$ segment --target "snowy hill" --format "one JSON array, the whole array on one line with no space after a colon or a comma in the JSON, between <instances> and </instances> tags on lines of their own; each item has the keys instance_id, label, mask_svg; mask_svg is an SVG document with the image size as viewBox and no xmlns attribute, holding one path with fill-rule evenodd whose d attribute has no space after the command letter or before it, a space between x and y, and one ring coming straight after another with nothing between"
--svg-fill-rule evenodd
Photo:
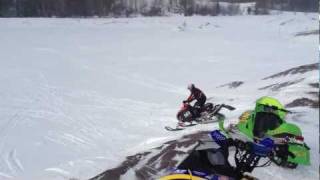
<instances>
[{"instance_id":1,"label":"snowy hill","mask_svg":"<svg viewBox=\"0 0 320 180\"><path fill-rule=\"evenodd\" d=\"M208 135L209 131L196 131L194 132L183 136L175 140L172 140L164 143L160 146L144 152L129 156L119 165L115 168L109 169L91 179L91 180L126 179L130 179L134 178L139 179L153 179L168 174L172 168L176 167L192 150L200 139ZM313 100L304 97L298 98L299 102L295 104L296 100L288 104L291 107L300 107L295 109L297 113L288 116L288 121L297 124L305 130L304 135L310 141L307 143L311 143L312 166L299 166L297 170L287 169L279 167L275 165L260 169L258 168L252 173L260 179L269 179L274 177L274 176L280 179L314 179L318 178L317 171L319 162L317 158L317 152L319 149L318 144L314 144L313 139L314 132L310 128L318 128L319 124L316 115L318 114L319 104L319 90L316 96L313 95ZM305 77L305 73L312 73L310 77L315 76L315 72L317 72L319 67L319 63L306 65L293 68L273 75L262 79L279 78L290 75L299 74ZM290 89L291 84L281 83L279 84L284 84L281 88ZM305 90L313 90L312 86L308 87L304 87ZM305 86L306 82L302 83L298 82L300 87ZM229 155L231 164L234 160L232 159L233 155ZM301 108L306 106L316 109ZM231 121L234 122L238 120L234 119ZM198 129L198 127L194 127L193 129ZM309 91L304 94L308 94ZM313 104L307 104L311 102Z\"/></svg>"},{"instance_id":2,"label":"snowy hill","mask_svg":"<svg viewBox=\"0 0 320 180\"><path fill-rule=\"evenodd\" d=\"M88 179L104 171L118 166L126 157L158 147L167 141L179 139L181 136L214 129L216 125L199 126L183 132L169 133L162 128L166 125L176 124L175 114L181 102L189 94L185 86L191 82L203 89L213 102L220 103L224 102L237 106L237 111L226 114L230 121L235 120L242 111L252 107L255 99L263 95L270 95L280 99L285 105L299 98L315 99L314 95L307 92L317 92L318 87L314 88L309 85L318 82L318 71L309 71L302 74L291 74L287 76L262 80L264 78L291 68L316 62L318 58L318 35L313 33L296 37L297 33L314 31L318 29L318 14L284 13L279 15L261 16L208 17L171 17L120 19L0 19L1 74L0 79L0 179L21 179L25 180L46 179ZM306 107L299 107L295 110L304 112L302 118L297 120L312 150L313 164L309 167L300 167L294 172L271 167L270 171L277 171L277 179L283 179L289 176L293 179L300 178L299 174L308 173L308 177L318 179L318 137L313 134L319 130L318 111ZM243 84L235 88L217 86L240 80ZM293 81L297 82L274 90L275 85ZM261 169L263 177L268 177L266 171ZM129 172L124 179L132 179Z\"/></svg>"}]
</instances>

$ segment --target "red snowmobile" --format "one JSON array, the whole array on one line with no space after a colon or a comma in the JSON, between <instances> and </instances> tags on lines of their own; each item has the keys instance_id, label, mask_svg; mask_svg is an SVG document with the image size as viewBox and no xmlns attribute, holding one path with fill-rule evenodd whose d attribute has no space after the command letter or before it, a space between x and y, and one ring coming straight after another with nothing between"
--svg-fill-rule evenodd
<instances>
[{"instance_id":1,"label":"red snowmobile","mask_svg":"<svg viewBox=\"0 0 320 180\"><path fill-rule=\"evenodd\" d=\"M185 102L182 106L180 110L178 111L177 116L178 121L183 122L193 122L191 121L201 122L213 120L215 120L213 117L218 114L221 109L224 108L228 109L229 110L234 110L235 108L231 106L223 104L212 105L214 104L212 103L206 103L202 108L198 107L191 106L189 103Z\"/></svg>"},{"instance_id":2,"label":"red snowmobile","mask_svg":"<svg viewBox=\"0 0 320 180\"><path fill-rule=\"evenodd\" d=\"M195 107L186 102L184 102L181 107L176 116L178 120L178 124L176 128L172 128L167 126L165 128L170 131L181 130L185 128L183 127L193 126L199 124L204 124L208 123L217 122L220 118L224 118L224 115L218 112L223 108L225 108L229 110L234 110L235 108L229 105L221 104L214 105L213 103L206 103L202 108L198 107Z\"/></svg>"}]
</instances>

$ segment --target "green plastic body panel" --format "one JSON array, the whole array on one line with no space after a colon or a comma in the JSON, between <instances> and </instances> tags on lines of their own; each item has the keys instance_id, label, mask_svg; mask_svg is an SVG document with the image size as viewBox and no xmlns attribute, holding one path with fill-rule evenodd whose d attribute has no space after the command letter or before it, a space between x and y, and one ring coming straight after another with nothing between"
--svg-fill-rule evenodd
<instances>
[{"instance_id":1,"label":"green plastic body panel","mask_svg":"<svg viewBox=\"0 0 320 180\"><path fill-rule=\"evenodd\" d=\"M275 136L276 135L285 133L290 134L297 136L302 136L302 133L300 129L297 125L289 123L284 123L282 124L277 128L276 129L267 131L267 134L271 136Z\"/></svg>"},{"instance_id":2,"label":"green plastic body panel","mask_svg":"<svg viewBox=\"0 0 320 180\"><path fill-rule=\"evenodd\" d=\"M308 149L308 148L303 145L297 144L290 144L289 147L289 151L295 155L295 156L293 159L290 155L288 158L288 162L299 164L306 165L310 165L310 153Z\"/></svg>"}]
</instances>

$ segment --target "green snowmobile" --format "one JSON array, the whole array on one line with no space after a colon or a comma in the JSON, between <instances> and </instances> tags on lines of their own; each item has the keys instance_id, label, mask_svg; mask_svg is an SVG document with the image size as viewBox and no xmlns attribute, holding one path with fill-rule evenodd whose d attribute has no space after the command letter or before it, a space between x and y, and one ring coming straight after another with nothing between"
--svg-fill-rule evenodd
<instances>
[{"instance_id":1,"label":"green snowmobile","mask_svg":"<svg viewBox=\"0 0 320 180\"><path fill-rule=\"evenodd\" d=\"M273 98L264 96L266 97L262 97L256 101L256 105L254 110L245 112L239 117L239 121L237 124L229 126L226 130L224 128L222 119L219 123L220 129L225 131L228 134L232 136L236 135L240 136L244 136L253 140L258 141L262 138L267 137L271 137L278 145L276 149L276 156L272 160L278 165L289 168L296 168L298 164L305 165L310 165L310 148L306 144L302 135L300 128L296 125L291 123L286 123L285 118L286 114L291 112L285 109L283 105L277 100Z\"/></svg>"}]
</instances>

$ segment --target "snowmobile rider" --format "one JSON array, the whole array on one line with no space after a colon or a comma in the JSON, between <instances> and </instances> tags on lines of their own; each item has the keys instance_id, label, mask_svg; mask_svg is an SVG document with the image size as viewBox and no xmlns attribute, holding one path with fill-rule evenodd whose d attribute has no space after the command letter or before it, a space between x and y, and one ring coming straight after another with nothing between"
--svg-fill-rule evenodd
<instances>
[{"instance_id":1,"label":"snowmobile rider","mask_svg":"<svg viewBox=\"0 0 320 180\"><path fill-rule=\"evenodd\" d=\"M190 92L191 93L187 99L188 100L184 100L183 103L189 103L195 100L197 100L196 101L193 107L194 111L193 112L195 117L199 117L200 115L200 109L202 108L206 101L206 96L199 88L195 87L195 85L191 83L191 84L187 85L189 86L187 87Z\"/></svg>"}]
</instances>

